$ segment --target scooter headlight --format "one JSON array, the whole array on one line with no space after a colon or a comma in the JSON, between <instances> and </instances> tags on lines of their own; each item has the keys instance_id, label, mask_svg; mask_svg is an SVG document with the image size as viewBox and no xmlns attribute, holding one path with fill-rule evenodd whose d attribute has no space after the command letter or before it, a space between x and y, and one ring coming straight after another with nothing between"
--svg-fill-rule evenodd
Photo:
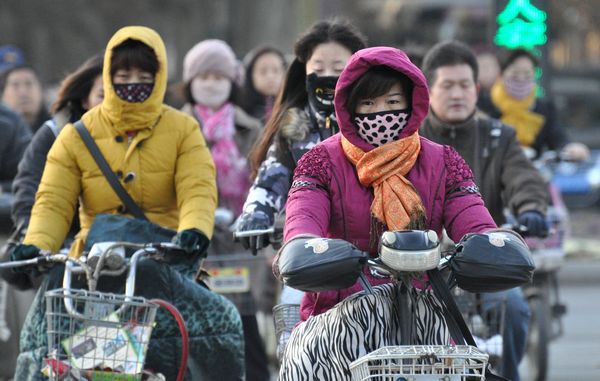
<instances>
[{"instance_id":1,"label":"scooter headlight","mask_svg":"<svg viewBox=\"0 0 600 381\"><path fill-rule=\"evenodd\" d=\"M429 230L425 231L409 231L387 232L383 233L381 240L380 258L383 263L390 268L396 271L403 272L422 272L437 267L441 259L441 249L437 235L434 231Z\"/></svg>"}]
</instances>

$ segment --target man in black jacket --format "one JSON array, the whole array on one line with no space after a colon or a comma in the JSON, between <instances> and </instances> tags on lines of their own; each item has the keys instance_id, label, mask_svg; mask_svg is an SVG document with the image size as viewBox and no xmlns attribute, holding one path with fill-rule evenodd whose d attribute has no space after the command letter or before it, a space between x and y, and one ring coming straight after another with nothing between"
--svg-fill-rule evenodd
<instances>
[{"instance_id":1,"label":"man in black jacket","mask_svg":"<svg viewBox=\"0 0 600 381\"><path fill-rule=\"evenodd\" d=\"M25 150L31 139L31 133L28 126L20 116L2 104L0 104L0 217L3 223L9 224L10 206L12 201L11 186L13 180L17 172L18 165Z\"/></svg>"},{"instance_id":2,"label":"man in black jacket","mask_svg":"<svg viewBox=\"0 0 600 381\"><path fill-rule=\"evenodd\" d=\"M475 54L465 45L458 42L443 42L433 47L424 57L423 70L430 86L430 112L420 130L421 135L433 141L454 147L470 166L484 201L496 223L501 226L506 220L503 209L507 208L532 235L544 236L547 232L545 213L549 197L547 186L541 176L526 157L516 138L515 130L476 111L478 86L477 81L478 69ZM513 381L519 381L518 365L524 353L530 312L520 287L501 293L483 294L484 306L498 306L503 297L507 297L505 327L503 335L503 353L502 374Z\"/></svg>"}]
</instances>

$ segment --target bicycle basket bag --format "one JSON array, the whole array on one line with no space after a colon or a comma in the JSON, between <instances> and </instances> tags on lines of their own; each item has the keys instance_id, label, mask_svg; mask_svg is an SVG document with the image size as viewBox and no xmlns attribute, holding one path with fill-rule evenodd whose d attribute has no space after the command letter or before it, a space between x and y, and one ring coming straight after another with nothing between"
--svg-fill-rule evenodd
<instances>
[{"instance_id":1,"label":"bicycle basket bag","mask_svg":"<svg viewBox=\"0 0 600 381\"><path fill-rule=\"evenodd\" d=\"M497 292L524 285L531 282L535 267L529 250L523 239L515 232L508 230L496 230L485 233L465 235L457 245L457 253L451 261L451 269L458 286L463 289L470 292Z\"/></svg>"},{"instance_id":2,"label":"bicycle basket bag","mask_svg":"<svg viewBox=\"0 0 600 381\"><path fill-rule=\"evenodd\" d=\"M350 287L354 285L367 260L367 254L361 251L349 242L339 239L307 237L293 239L285 244L279 251L273 265L273 271L277 278L290 287L307 292L317 292L329 290L336 290Z\"/></svg>"}]
</instances>

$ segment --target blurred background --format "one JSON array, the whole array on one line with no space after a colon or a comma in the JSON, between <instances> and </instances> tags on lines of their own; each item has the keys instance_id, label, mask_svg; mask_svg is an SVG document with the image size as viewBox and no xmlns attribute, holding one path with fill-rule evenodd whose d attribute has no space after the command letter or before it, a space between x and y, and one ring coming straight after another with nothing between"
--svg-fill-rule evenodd
<instances>
[{"instance_id":1,"label":"blurred background","mask_svg":"<svg viewBox=\"0 0 600 381\"><path fill-rule=\"evenodd\" d=\"M509 0L198 0L105 0L101 1L83 0L3 0L0 4L0 45L13 44L23 49L27 61L34 65L48 89L88 57L102 50L115 30L124 25L145 25L153 28L161 34L168 48L170 82L180 80L183 55L197 42L207 38L219 38L229 42L240 58L258 44L270 44L290 54L295 38L312 23L323 18L339 17L348 19L367 35L370 45L390 45L408 49L418 55L440 40L458 39L466 42L478 52L495 52L499 46L494 41L501 27L496 18L510 4ZM600 135L596 131L600 122L600 106L594 97L600 90L600 23L600 0L528 0L513 1L511 6L529 4L546 13L546 17L539 26L545 31L535 47L541 55L543 74L540 80L547 94L552 95L557 107L560 121L574 140L584 141L593 148L600 148ZM513 34L532 37L532 29L513 30ZM528 21L522 13L519 19Z\"/></svg>"}]
</instances>

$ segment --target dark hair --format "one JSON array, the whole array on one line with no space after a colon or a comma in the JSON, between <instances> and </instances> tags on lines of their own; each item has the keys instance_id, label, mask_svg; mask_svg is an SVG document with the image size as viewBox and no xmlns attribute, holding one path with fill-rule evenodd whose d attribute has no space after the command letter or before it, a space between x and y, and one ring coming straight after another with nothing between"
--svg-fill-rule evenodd
<instances>
[{"instance_id":1,"label":"dark hair","mask_svg":"<svg viewBox=\"0 0 600 381\"><path fill-rule=\"evenodd\" d=\"M436 71L439 67L452 66L464 64L468 65L472 68L474 82L478 82L478 66L475 54L467 45L459 41L450 41L446 42L441 42L435 45L428 51L423 60L422 68L430 87L435 81Z\"/></svg>"},{"instance_id":2,"label":"dark hair","mask_svg":"<svg viewBox=\"0 0 600 381\"><path fill-rule=\"evenodd\" d=\"M191 86L192 80L187 83L181 83L181 90L180 94L182 94L186 102L193 105L197 104L196 100L193 97L191 91ZM228 98L228 101L236 105L238 104L240 90L235 81L230 80L232 83L230 94Z\"/></svg>"},{"instance_id":3,"label":"dark hair","mask_svg":"<svg viewBox=\"0 0 600 381\"><path fill-rule=\"evenodd\" d=\"M312 55L314 50L318 45L329 42L336 42L345 47L353 53L366 47L366 38L353 26L347 21L319 21L297 40L294 46L295 59L289 67L282 87L275 102L272 113L261 135L250 152L249 157L251 168L251 176L255 177L259 167L264 159L285 114L290 108L299 107L304 107L308 101L305 85L306 79L306 72L305 65Z\"/></svg>"},{"instance_id":4,"label":"dark hair","mask_svg":"<svg viewBox=\"0 0 600 381\"><path fill-rule=\"evenodd\" d=\"M120 69L126 69L128 70L134 67L153 74L154 75L158 72L159 64L157 57L153 49L147 45L137 40L132 39L128 39L112 49L110 72L111 77Z\"/></svg>"},{"instance_id":5,"label":"dark hair","mask_svg":"<svg viewBox=\"0 0 600 381\"><path fill-rule=\"evenodd\" d=\"M54 114L66 108L69 109L72 120L78 120L86 111L83 106L83 101L87 99L97 77L102 75L103 59L102 55L96 55L85 62L73 72L65 77L60 86L56 100L50 108L51 113Z\"/></svg>"},{"instance_id":6,"label":"dark hair","mask_svg":"<svg viewBox=\"0 0 600 381\"><path fill-rule=\"evenodd\" d=\"M348 91L348 96L345 107L352 117L354 117L356 107L360 100L378 97L385 94L391 89L393 85L399 83L401 86L407 101L409 108L412 104L412 98L413 82L405 75L387 66L381 65L370 67L356 82L354 82Z\"/></svg>"},{"instance_id":7,"label":"dark hair","mask_svg":"<svg viewBox=\"0 0 600 381\"><path fill-rule=\"evenodd\" d=\"M500 68L501 72L504 72L506 68L519 58L525 57L529 59L532 63L534 67L539 67L539 61L537 57L531 52L524 49L520 48L517 49L505 51L502 55L500 62Z\"/></svg>"},{"instance_id":8,"label":"dark hair","mask_svg":"<svg viewBox=\"0 0 600 381\"><path fill-rule=\"evenodd\" d=\"M249 52L244 60L246 69L245 82L242 92L243 94L241 106L245 111L254 116L260 117L260 115L256 115L257 111L257 108L264 108L265 104L265 96L258 92L255 87L252 76L256 63L260 57L266 54L275 54L281 59L284 70L286 66L286 60L284 54L276 48L269 46L261 46Z\"/></svg>"}]
</instances>

